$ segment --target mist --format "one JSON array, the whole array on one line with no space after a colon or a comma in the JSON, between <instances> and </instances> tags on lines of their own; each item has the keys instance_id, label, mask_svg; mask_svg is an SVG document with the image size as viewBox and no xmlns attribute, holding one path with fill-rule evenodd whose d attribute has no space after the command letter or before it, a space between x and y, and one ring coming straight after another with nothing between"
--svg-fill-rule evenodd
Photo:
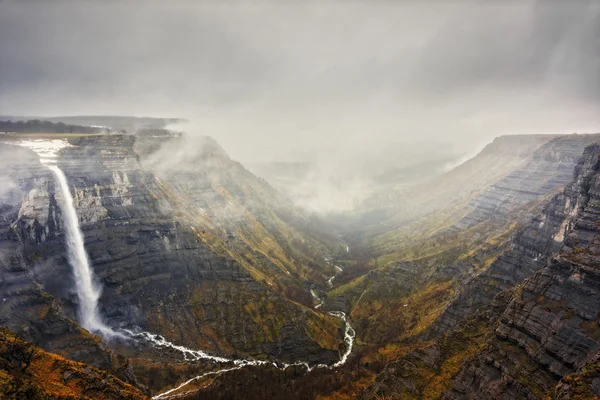
<instances>
[{"instance_id":1,"label":"mist","mask_svg":"<svg viewBox=\"0 0 600 400\"><path fill-rule=\"evenodd\" d=\"M180 2L166 4L138 2L29 2L0 1L0 115L58 115L103 114L186 118L192 122L181 127L190 136L212 136L231 157L243 163L297 162L309 165L303 180L293 182L287 195L303 206L320 211L345 210L356 206L390 172L416 165L424 159L437 164L428 174L440 173L471 155L500 134L597 132L600 122L600 4L591 1L559 2L381 2L377 3L309 2L301 4L263 1L245 5Z\"/></svg>"}]
</instances>

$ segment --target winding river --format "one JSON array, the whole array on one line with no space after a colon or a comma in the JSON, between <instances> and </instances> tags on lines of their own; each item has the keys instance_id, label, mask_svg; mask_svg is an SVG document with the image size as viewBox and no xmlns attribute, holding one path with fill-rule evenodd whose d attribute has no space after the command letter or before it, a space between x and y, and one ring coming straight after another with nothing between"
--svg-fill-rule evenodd
<instances>
[{"instance_id":1,"label":"winding river","mask_svg":"<svg viewBox=\"0 0 600 400\"><path fill-rule=\"evenodd\" d=\"M201 379L209 376L213 376L247 367L270 365L283 371L292 366L301 366L305 368L307 372L320 368L333 369L344 365L352 352L356 333L350 324L347 315L341 311L331 311L327 314L340 318L344 321L344 342L346 346L345 352L341 354L339 360L333 364L317 364L312 366L308 363L303 361L297 361L291 364L268 361L247 359L230 359L211 355L201 350L195 350L169 342L165 338L160 335L142 331L137 333L130 330L123 330L128 336L137 340L143 340L148 341L158 348L169 348L181 352L185 360L189 361L206 360L214 362L234 364L230 366L218 370L207 372L192 378L175 387L153 397L153 399L164 399L172 396L186 386ZM315 291L311 289L311 294L320 302L314 308L320 308L324 302L323 298L319 298ZM328 284L333 281L336 276L343 271L340 267L335 266L336 274L327 280Z\"/></svg>"}]
</instances>

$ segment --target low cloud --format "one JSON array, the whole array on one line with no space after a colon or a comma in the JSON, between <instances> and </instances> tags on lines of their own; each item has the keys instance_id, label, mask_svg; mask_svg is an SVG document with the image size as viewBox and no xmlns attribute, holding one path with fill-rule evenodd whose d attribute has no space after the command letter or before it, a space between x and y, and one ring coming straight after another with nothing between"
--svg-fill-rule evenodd
<instances>
[{"instance_id":1,"label":"low cloud","mask_svg":"<svg viewBox=\"0 0 600 400\"><path fill-rule=\"evenodd\" d=\"M600 47L600 4L590 1L558 2L395 2L373 3L319 2L261 2L252 4L172 2L167 4L132 2L32 2L0 1L0 114L60 115L71 114L104 114L182 117L193 121L186 128L189 134L213 136L233 158L242 162L295 161L326 165L335 160L331 179L358 183L384 165L400 166L417 144L425 149L446 143L446 155L458 159L501 133L568 133L600 130ZM379 149L386 149L389 156L377 157Z\"/></svg>"}]
</instances>

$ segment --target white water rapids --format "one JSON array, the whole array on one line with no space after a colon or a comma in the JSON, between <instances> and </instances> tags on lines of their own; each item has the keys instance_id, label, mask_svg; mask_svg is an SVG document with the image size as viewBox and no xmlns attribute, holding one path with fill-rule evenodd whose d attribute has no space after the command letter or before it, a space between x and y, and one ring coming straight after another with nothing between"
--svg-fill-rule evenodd
<instances>
[{"instance_id":1,"label":"white water rapids","mask_svg":"<svg viewBox=\"0 0 600 400\"><path fill-rule=\"evenodd\" d=\"M311 366L306 362L300 361L290 364L248 359L231 359L211 355L201 350L195 350L169 342L160 335L142 331L137 332L120 328L118 333L103 323L98 311L98 303L101 293L101 287L96 281L84 244L84 236L79 226L79 222L65 174L57 165L58 153L61 149L72 146L67 142L63 140L23 140L19 142L8 143L27 147L39 155L41 163L53 172L62 200L61 209L66 229L66 237L68 261L73 270L79 302L79 314L80 324L89 331L99 333L106 337L117 337L148 341L158 348L170 348L180 352L186 361L207 360L212 362L233 364L234 366L208 372L190 379L173 388L154 397L154 399L160 399L168 397L191 383L207 376L216 375L250 366L259 366L272 364L276 368L284 370L292 366L303 366L309 372L316 368L335 368L344 365L352 351L355 337L355 331L351 326L345 313L340 311L330 311L330 315L340 318L344 321L344 341L346 345L346 349L337 362L331 365L321 364ZM336 266L337 273L327 281L328 286L332 286L333 280L342 269ZM315 309L323 305L323 300L319 298L321 302ZM315 292L311 290L312 295L318 298Z\"/></svg>"},{"instance_id":2,"label":"white water rapids","mask_svg":"<svg viewBox=\"0 0 600 400\"><path fill-rule=\"evenodd\" d=\"M137 333L130 330L124 330L127 336L138 339L141 339L149 341L159 348L170 348L179 351L183 356L185 361L209 360L214 362L227 363L232 363L234 366L207 372L187 380L175 387L153 397L153 399L165 399L171 397L176 397L180 395L175 393L192 383L209 376L217 376L224 373L240 369L249 366L262 366L271 364L276 368L283 370L293 366L302 366L309 372L315 369L325 368L330 369L339 367L345 364L353 349L354 342L356 333L350 324L345 313L341 311L332 311L327 314L340 318L344 321L344 341L346 348L337 362L331 365L324 364L310 365L306 362L300 361L291 364L283 363L278 364L273 362L259 360L237 359L229 359L211 355L201 350L195 350L182 346L170 342L160 335L142 331ZM312 288L310 291L313 297L320 302L314 308L319 308L324 304L324 300L318 297L317 293ZM344 270L338 266L334 266L337 273L327 280L328 286L331 286L335 277Z\"/></svg>"}]
</instances>

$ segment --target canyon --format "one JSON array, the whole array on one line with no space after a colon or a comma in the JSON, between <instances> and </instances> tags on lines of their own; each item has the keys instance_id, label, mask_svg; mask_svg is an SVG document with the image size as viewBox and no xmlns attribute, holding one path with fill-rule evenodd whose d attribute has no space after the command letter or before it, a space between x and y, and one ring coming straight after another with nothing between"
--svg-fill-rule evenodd
<instances>
[{"instance_id":1,"label":"canyon","mask_svg":"<svg viewBox=\"0 0 600 400\"><path fill-rule=\"evenodd\" d=\"M240 398L388 398L588 398L600 395L598 316L600 310L597 241L600 134L500 136L470 160L445 173L407 188L376 193L350 214L329 219L306 212L234 160L210 137L98 134L4 135L0 141L0 324L6 327L0 343L0 382L7 382L5 396L15 399L25 386L38 396L97 397L100 389L105 398ZM9 350L29 342L36 344L31 375L43 364L62 365L51 386L15 371ZM66 367L82 379L67 379Z\"/></svg>"}]
</instances>

